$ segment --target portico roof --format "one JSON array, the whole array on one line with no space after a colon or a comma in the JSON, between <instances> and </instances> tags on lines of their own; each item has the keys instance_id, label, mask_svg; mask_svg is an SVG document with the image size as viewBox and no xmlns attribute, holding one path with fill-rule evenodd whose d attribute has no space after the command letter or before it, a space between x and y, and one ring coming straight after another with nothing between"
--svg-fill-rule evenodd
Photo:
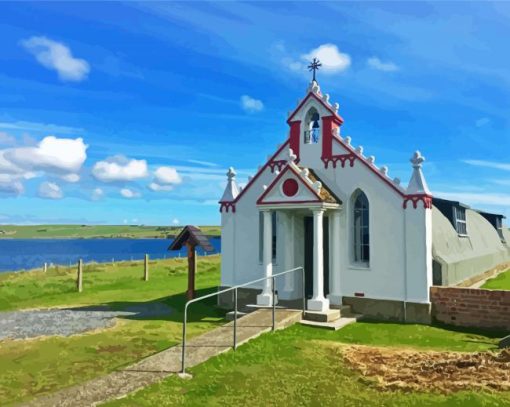
<instances>
[{"instance_id":1,"label":"portico roof","mask_svg":"<svg viewBox=\"0 0 510 407\"><path fill-rule=\"evenodd\" d=\"M294 162L289 161L286 165L261 195L257 201L257 206L271 206L275 205L282 206L309 206L318 207L326 206L337 207L342 204L341 200L331 191L315 172L306 168L298 167Z\"/></svg>"}]
</instances>

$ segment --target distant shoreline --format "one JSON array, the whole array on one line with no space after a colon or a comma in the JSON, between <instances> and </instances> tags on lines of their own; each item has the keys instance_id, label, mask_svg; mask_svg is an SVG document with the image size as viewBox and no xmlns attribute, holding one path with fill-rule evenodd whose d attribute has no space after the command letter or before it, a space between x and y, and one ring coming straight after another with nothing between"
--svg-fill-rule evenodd
<instances>
[{"instance_id":1,"label":"distant shoreline","mask_svg":"<svg viewBox=\"0 0 510 407\"><path fill-rule=\"evenodd\" d=\"M155 226L133 225L0 225L0 239L173 239L181 230L183 226ZM198 226L204 234L210 237L218 237L222 234L220 226Z\"/></svg>"}]
</instances>

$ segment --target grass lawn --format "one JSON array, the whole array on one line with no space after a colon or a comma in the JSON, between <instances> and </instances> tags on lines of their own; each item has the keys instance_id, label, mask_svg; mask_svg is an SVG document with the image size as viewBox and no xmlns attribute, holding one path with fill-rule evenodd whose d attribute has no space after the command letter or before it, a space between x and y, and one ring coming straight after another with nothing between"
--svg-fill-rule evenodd
<instances>
[{"instance_id":1,"label":"grass lawn","mask_svg":"<svg viewBox=\"0 0 510 407\"><path fill-rule=\"evenodd\" d=\"M440 327L369 322L360 322L336 332L296 325L285 330L266 334L242 346L235 352L227 352L189 370L193 378L186 381L174 375L160 383L149 387L126 398L106 403L107 407L130 406L235 406L239 405L260 406L274 405L349 406L498 406L510 405L510 393L461 392L445 395L435 393L390 391L378 391L369 380L348 369L340 359L339 343L350 343L407 348L472 352L496 348L497 334L473 331L469 332Z\"/></svg>"},{"instance_id":2,"label":"grass lawn","mask_svg":"<svg viewBox=\"0 0 510 407\"><path fill-rule=\"evenodd\" d=\"M46 274L41 271L17 273L0 273L0 311L49 307L107 304L117 310L129 305L160 300L174 309L169 316L144 319L121 319L113 328L67 337L49 337L38 339L0 341L0 405L27 399L102 375L180 342L182 325L182 311L185 300L183 293L187 285L186 259L169 259L150 262L150 281L142 281L143 269L142 262L123 262L112 265L98 264L84 266L83 293L75 292L75 271L70 271L66 268L51 268ZM222 321L223 313L214 308L214 300L196 304L190 315L190 336L212 328ZM213 291L219 283L219 255L198 258L197 288L199 295Z\"/></svg>"},{"instance_id":3,"label":"grass lawn","mask_svg":"<svg viewBox=\"0 0 510 407\"><path fill-rule=\"evenodd\" d=\"M183 228L180 226L154 226L132 225L25 225L21 226L17 225L0 225L0 238L17 238L21 239L34 238L97 238L101 237L110 238L165 238L169 235L176 235ZM200 226L201 230L206 234L212 236L220 236L220 226Z\"/></svg>"},{"instance_id":4,"label":"grass lawn","mask_svg":"<svg viewBox=\"0 0 510 407\"><path fill-rule=\"evenodd\" d=\"M510 290L510 269L500 274L494 278L487 280L483 286L481 288L493 289L504 290Z\"/></svg>"}]
</instances>

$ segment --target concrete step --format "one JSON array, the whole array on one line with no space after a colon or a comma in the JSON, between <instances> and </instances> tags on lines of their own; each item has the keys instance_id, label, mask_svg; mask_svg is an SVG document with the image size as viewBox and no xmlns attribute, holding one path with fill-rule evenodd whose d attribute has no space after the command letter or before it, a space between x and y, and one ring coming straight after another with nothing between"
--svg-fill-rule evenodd
<instances>
[{"instance_id":1,"label":"concrete step","mask_svg":"<svg viewBox=\"0 0 510 407\"><path fill-rule=\"evenodd\" d=\"M310 321L320 322L324 322L328 323L337 320L341 317L340 310L336 309L330 309L324 312L314 311L309 310L305 311L304 319Z\"/></svg>"},{"instance_id":2,"label":"concrete step","mask_svg":"<svg viewBox=\"0 0 510 407\"><path fill-rule=\"evenodd\" d=\"M338 330L350 324L355 323L361 315L352 317L346 318L348 317L342 317L334 321L330 322L322 322L306 320L301 320L299 324L310 326L326 329L333 330Z\"/></svg>"},{"instance_id":3,"label":"concrete step","mask_svg":"<svg viewBox=\"0 0 510 407\"><path fill-rule=\"evenodd\" d=\"M339 310L341 314L341 316L348 316L352 315L351 305L344 305L330 304L330 308Z\"/></svg>"}]
</instances>

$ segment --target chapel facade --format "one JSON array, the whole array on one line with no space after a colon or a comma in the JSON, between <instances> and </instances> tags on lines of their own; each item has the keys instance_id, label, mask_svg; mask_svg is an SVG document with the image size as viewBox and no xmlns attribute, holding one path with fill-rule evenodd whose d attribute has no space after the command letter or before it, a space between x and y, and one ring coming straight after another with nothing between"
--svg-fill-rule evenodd
<instances>
[{"instance_id":1,"label":"chapel facade","mask_svg":"<svg viewBox=\"0 0 510 407\"><path fill-rule=\"evenodd\" d=\"M289 273L276 280L277 302L297 300L305 295L307 310L320 313L348 304L357 312L385 318L428 323L430 316L430 287L434 284L443 285L454 284L504 262L510 262L510 237L502 225L502 216L473 210L458 203L434 198L428 187L422 169L423 157L418 150L411 157L411 172L409 184L405 187L398 178L391 178L387 166L377 166L374 156L366 154L362 146L354 146L351 138L341 136L342 117L338 114L339 105L331 103L329 95L322 92L316 80L310 83L305 96L288 116L289 136L249 180L244 189L238 186L233 168L229 169L226 189L220 201L222 232L221 286L229 287L302 266L305 270L304 277L299 273ZM263 306L272 305L271 279L266 279L246 294L246 301ZM478 247L468 242L470 231L488 234L482 240L487 247ZM449 253L449 247L458 247L457 253ZM438 232L434 234L434 224L438 224Z\"/></svg>"}]
</instances>

